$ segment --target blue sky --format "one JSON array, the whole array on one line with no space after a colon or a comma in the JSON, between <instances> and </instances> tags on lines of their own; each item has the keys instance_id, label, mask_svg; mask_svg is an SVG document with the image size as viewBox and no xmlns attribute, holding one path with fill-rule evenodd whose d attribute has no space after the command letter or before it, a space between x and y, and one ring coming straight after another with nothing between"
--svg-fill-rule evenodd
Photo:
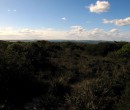
<instances>
[{"instance_id":1,"label":"blue sky","mask_svg":"<svg viewBox=\"0 0 130 110\"><path fill-rule=\"evenodd\" d=\"M118 0L120 1L114 0L0 0L0 39L70 39L93 40L123 40L130 41L130 11L129 13L130 7L130 0Z\"/></svg>"}]
</instances>

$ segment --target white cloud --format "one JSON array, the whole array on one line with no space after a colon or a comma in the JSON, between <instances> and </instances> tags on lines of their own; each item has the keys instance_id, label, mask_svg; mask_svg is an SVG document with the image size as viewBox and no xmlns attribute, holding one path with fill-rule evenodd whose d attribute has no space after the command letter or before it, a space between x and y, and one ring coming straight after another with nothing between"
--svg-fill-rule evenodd
<instances>
[{"instance_id":1,"label":"white cloud","mask_svg":"<svg viewBox=\"0 0 130 110\"><path fill-rule=\"evenodd\" d=\"M126 17L128 18L121 19L117 19L111 20L103 19L103 23L106 24L113 24L119 26L126 26L130 25L130 17Z\"/></svg>"},{"instance_id":2,"label":"white cloud","mask_svg":"<svg viewBox=\"0 0 130 110\"><path fill-rule=\"evenodd\" d=\"M108 32L115 33L119 33L121 31L115 28L113 29L112 29Z\"/></svg>"},{"instance_id":3,"label":"white cloud","mask_svg":"<svg viewBox=\"0 0 130 110\"><path fill-rule=\"evenodd\" d=\"M8 9L7 11L12 13L18 11L16 9L12 10Z\"/></svg>"},{"instance_id":4,"label":"white cloud","mask_svg":"<svg viewBox=\"0 0 130 110\"><path fill-rule=\"evenodd\" d=\"M110 3L107 1L97 1L96 4L92 4L89 6L88 7L90 12L95 13L99 13L97 14L104 12L108 12L108 11L110 8Z\"/></svg>"},{"instance_id":5,"label":"white cloud","mask_svg":"<svg viewBox=\"0 0 130 110\"><path fill-rule=\"evenodd\" d=\"M43 29L27 29L29 28L21 29L15 29L11 27L4 28L0 28L0 40L27 40L31 39L44 40L58 39L65 40L114 40L118 41L121 40L130 41L130 31L129 33L123 32L115 28L107 31L103 30L104 29L96 28L91 30L87 30L84 28L80 26L72 26L71 25L70 30L66 31L56 30L51 28Z\"/></svg>"},{"instance_id":6,"label":"white cloud","mask_svg":"<svg viewBox=\"0 0 130 110\"><path fill-rule=\"evenodd\" d=\"M8 28L0 28L0 40L20 40L35 39L43 40L52 39L66 39L65 37L67 33L66 31L62 31L51 29L53 28L41 29L30 29L26 28L22 29L15 29L7 27Z\"/></svg>"},{"instance_id":7,"label":"white cloud","mask_svg":"<svg viewBox=\"0 0 130 110\"><path fill-rule=\"evenodd\" d=\"M81 26L71 26L71 32L75 32L80 33L85 31L85 29Z\"/></svg>"},{"instance_id":8,"label":"white cloud","mask_svg":"<svg viewBox=\"0 0 130 110\"><path fill-rule=\"evenodd\" d=\"M60 18L64 21L67 21L67 18L65 17Z\"/></svg>"},{"instance_id":9,"label":"white cloud","mask_svg":"<svg viewBox=\"0 0 130 110\"><path fill-rule=\"evenodd\" d=\"M119 41L121 40L130 41L130 33L121 32L120 30L116 29L115 28L107 31L103 30L105 29L96 28L91 30L87 30L80 26L72 26L70 31L69 31L67 35L67 39L71 39L82 40L108 40L112 41L114 40Z\"/></svg>"}]
</instances>

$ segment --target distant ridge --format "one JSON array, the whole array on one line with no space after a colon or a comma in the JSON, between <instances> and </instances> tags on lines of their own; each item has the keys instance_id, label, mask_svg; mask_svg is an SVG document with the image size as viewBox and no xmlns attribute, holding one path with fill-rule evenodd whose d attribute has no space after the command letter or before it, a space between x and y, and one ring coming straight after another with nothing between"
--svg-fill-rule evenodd
<instances>
[{"instance_id":1,"label":"distant ridge","mask_svg":"<svg viewBox=\"0 0 130 110\"><path fill-rule=\"evenodd\" d=\"M92 44L97 44L103 42L112 42L114 41L110 41L96 40L48 40L46 41L53 42L66 42L79 43Z\"/></svg>"},{"instance_id":2,"label":"distant ridge","mask_svg":"<svg viewBox=\"0 0 130 110\"><path fill-rule=\"evenodd\" d=\"M76 43L89 44L96 44L104 42L115 42L113 41L98 40L39 40L33 39L35 40L4 40L2 41L15 42L31 42L44 41L52 42L56 43L61 42L65 42Z\"/></svg>"}]
</instances>

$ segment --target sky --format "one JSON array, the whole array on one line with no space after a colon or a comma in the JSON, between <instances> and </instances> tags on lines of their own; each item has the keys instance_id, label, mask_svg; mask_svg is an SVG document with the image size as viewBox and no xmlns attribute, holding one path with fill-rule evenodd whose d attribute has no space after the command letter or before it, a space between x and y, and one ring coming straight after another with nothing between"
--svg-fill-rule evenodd
<instances>
[{"instance_id":1,"label":"sky","mask_svg":"<svg viewBox=\"0 0 130 110\"><path fill-rule=\"evenodd\" d=\"M130 11L129 13L130 7L130 0L0 0L0 40L29 40L33 39L38 40L89 40L101 40L122 41L130 41Z\"/></svg>"}]
</instances>

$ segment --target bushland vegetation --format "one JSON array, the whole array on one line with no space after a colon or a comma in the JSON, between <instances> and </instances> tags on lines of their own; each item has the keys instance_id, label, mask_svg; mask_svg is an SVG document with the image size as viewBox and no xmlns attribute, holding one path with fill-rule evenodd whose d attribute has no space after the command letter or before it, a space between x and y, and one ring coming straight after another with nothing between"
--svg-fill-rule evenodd
<instances>
[{"instance_id":1,"label":"bushland vegetation","mask_svg":"<svg viewBox=\"0 0 130 110\"><path fill-rule=\"evenodd\" d=\"M97 44L73 43L69 42L55 43L45 41L29 42L12 42L0 41L0 110L129 110L130 104L130 80L130 44L126 42L105 42Z\"/></svg>"}]
</instances>

